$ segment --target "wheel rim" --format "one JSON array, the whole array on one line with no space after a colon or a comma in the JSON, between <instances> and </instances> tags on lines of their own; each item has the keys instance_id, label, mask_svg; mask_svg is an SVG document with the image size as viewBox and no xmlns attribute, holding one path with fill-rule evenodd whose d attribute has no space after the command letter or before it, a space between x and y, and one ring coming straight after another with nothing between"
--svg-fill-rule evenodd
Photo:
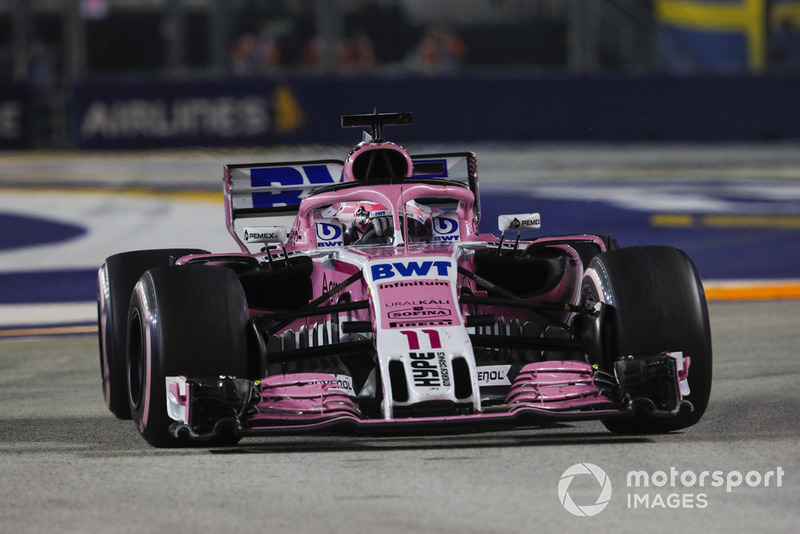
<instances>
[{"instance_id":1,"label":"wheel rim","mask_svg":"<svg viewBox=\"0 0 800 534\"><path fill-rule=\"evenodd\" d=\"M131 404L134 408L138 408L141 402L145 360L144 355L144 332L141 317L138 310L134 310L129 330L128 363L128 386L129 396Z\"/></svg>"},{"instance_id":2,"label":"wheel rim","mask_svg":"<svg viewBox=\"0 0 800 534\"><path fill-rule=\"evenodd\" d=\"M108 335L110 318L109 295L106 270L104 266L99 273L97 285L98 298L97 305L100 365L104 397L108 405L110 395L108 383L109 383L108 343L109 343Z\"/></svg>"},{"instance_id":3,"label":"wheel rim","mask_svg":"<svg viewBox=\"0 0 800 534\"><path fill-rule=\"evenodd\" d=\"M105 304L102 297L98 301L97 307L98 313L99 354L100 362L100 368L103 387L104 395L107 398L106 386L108 382L107 361L107 351L106 347L107 341L107 327L106 329L107 318L105 315Z\"/></svg>"}]
</instances>

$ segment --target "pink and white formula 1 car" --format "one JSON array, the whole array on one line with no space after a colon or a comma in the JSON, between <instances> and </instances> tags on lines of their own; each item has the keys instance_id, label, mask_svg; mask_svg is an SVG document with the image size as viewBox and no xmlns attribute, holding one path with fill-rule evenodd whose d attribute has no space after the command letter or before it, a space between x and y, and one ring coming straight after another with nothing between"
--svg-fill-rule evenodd
<instances>
[{"instance_id":1,"label":"pink and white formula 1 car","mask_svg":"<svg viewBox=\"0 0 800 534\"><path fill-rule=\"evenodd\" d=\"M196 441L217 446L236 443L241 437L314 431L371 433L450 432L463 428L507 428L556 421L598 420L617 433L665 433L696 424L706 409L711 388L712 356L708 313L701 283L690 259L680 250L663 246L620 248L610 236L586 235L536 237L540 222L536 212L499 217L500 237L478 233L479 205L476 157L471 153L413 155L382 137L383 126L411 123L411 113L343 116L342 126L373 128L343 161L326 160L226 166L224 179L227 225L241 251L225 255L187 249L134 251L108 257L98 276L100 351L105 402L117 417L131 419L152 446L184 446Z\"/></svg>"}]
</instances>

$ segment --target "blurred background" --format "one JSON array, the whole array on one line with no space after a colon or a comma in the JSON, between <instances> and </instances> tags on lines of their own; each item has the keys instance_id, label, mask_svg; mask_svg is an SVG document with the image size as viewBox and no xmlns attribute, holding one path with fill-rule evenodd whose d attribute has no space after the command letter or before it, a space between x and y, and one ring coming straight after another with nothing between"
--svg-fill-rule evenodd
<instances>
[{"instance_id":1,"label":"blurred background","mask_svg":"<svg viewBox=\"0 0 800 534\"><path fill-rule=\"evenodd\" d=\"M0 149L46 148L121 149L205 146L268 146L273 144L350 142L353 133L339 130L340 114L372 111L414 111L417 127L397 130L401 141L571 140L610 141L752 141L800 139L800 0L0 0Z\"/></svg>"}]
</instances>

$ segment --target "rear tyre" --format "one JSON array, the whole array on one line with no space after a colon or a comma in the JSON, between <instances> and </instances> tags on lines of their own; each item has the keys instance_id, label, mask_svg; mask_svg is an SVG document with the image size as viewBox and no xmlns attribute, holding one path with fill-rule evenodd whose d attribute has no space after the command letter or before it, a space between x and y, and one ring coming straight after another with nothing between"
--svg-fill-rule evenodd
<instances>
[{"instance_id":1,"label":"rear tyre","mask_svg":"<svg viewBox=\"0 0 800 534\"><path fill-rule=\"evenodd\" d=\"M101 374L104 399L110 411L120 419L131 419L127 392L126 359L125 347L127 330L127 315L132 292L135 285L144 272L152 267L171 265L175 259L192 254L206 254L206 251L195 249L165 249L128 252L110 256L98 271L97 287L98 299L98 328Z\"/></svg>"},{"instance_id":2,"label":"rear tyre","mask_svg":"<svg viewBox=\"0 0 800 534\"><path fill-rule=\"evenodd\" d=\"M582 286L582 299L583 303L602 302L611 307L610 319L606 326L606 345L611 361L626 355L649 355L672 351L682 351L684 355L691 357L688 380L691 394L684 398L693 404L694 411L682 411L673 417L653 417L639 414L631 419L619 419L602 421L608 429L617 433L664 433L692 426L699 421L706 409L711 391L712 371L712 356L711 337L707 307L703 288L694 265L685 253L678 249L670 247L651 246L623 248L599 254L589 263Z\"/></svg>"},{"instance_id":3,"label":"rear tyre","mask_svg":"<svg viewBox=\"0 0 800 534\"><path fill-rule=\"evenodd\" d=\"M225 375L247 377L247 354L246 331L248 316L245 295L235 274L225 267L198 265L157 267L146 272L135 287L128 316L127 369L130 411L135 424L146 441L155 447L178 447L191 445L186 437L175 438L168 430L174 422L167 414L165 378L171 376L202 377ZM198 442L207 445L232 445L240 439L230 433L212 441Z\"/></svg>"}]
</instances>

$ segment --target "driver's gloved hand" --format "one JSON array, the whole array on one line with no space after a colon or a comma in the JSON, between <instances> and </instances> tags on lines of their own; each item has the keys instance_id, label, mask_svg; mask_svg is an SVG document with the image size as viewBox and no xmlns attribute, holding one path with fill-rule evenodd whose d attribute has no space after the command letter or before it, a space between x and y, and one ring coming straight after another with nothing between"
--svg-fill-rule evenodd
<instances>
[{"instance_id":1,"label":"driver's gloved hand","mask_svg":"<svg viewBox=\"0 0 800 534\"><path fill-rule=\"evenodd\" d=\"M373 232L376 237L390 237L393 233L393 226L391 217L381 216L383 217L376 217L371 220Z\"/></svg>"}]
</instances>

